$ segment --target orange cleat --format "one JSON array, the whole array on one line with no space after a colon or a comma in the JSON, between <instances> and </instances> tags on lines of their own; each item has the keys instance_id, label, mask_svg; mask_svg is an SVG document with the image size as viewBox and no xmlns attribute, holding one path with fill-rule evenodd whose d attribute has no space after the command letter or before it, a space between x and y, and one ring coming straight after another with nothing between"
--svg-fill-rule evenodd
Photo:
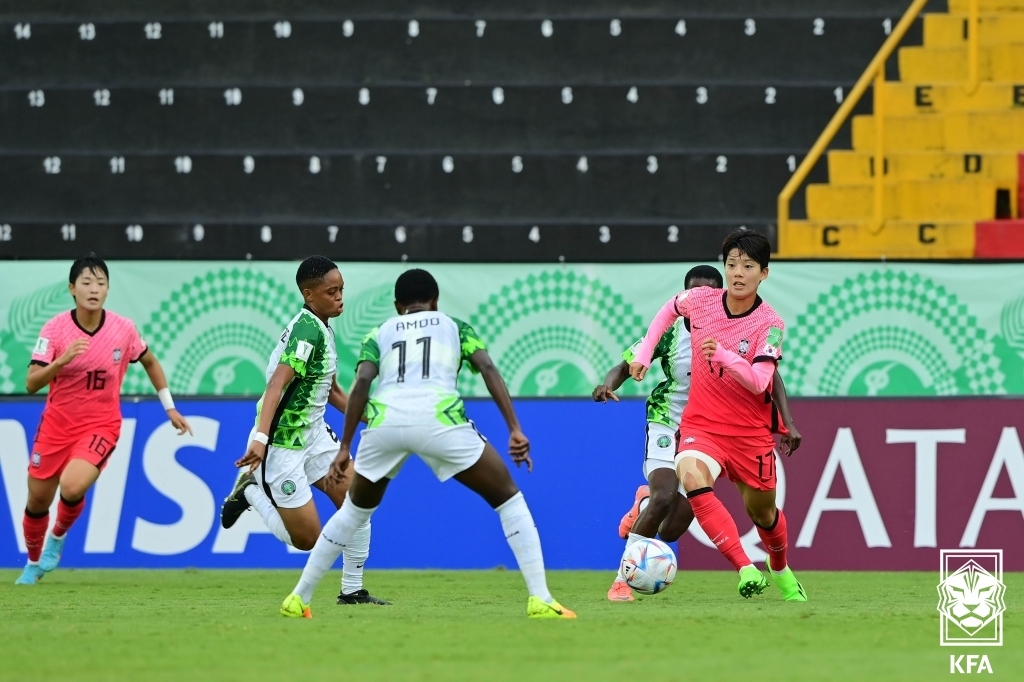
<instances>
[{"instance_id":1,"label":"orange cleat","mask_svg":"<svg viewBox=\"0 0 1024 682\"><path fill-rule=\"evenodd\" d=\"M631 589L626 582L617 578L608 591L607 598L609 601L620 602L633 602L634 598Z\"/></svg>"},{"instance_id":2,"label":"orange cleat","mask_svg":"<svg viewBox=\"0 0 1024 682\"><path fill-rule=\"evenodd\" d=\"M640 513L640 505L643 500L650 497L650 489L648 485L641 485L636 491L634 503L630 510L621 518L618 531L620 539L627 539L632 528Z\"/></svg>"}]
</instances>

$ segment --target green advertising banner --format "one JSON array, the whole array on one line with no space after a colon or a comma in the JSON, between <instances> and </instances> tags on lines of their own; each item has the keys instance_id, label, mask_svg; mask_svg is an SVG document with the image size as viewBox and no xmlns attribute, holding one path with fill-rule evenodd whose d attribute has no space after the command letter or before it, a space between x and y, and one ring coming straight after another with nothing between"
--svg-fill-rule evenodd
<instances>
[{"instance_id":1,"label":"green advertising banner","mask_svg":"<svg viewBox=\"0 0 1024 682\"><path fill-rule=\"evenodd\" d=\"M791 394L805 396L1024 395L1024 264L983 264L774 263L760 293L786 320L782 373ZM426 265L440 283L442 310L473 325L485 339L514 396L585 396L620 359L621 351L643 334L655 311L683 286L683 276L694 263L626 265ZM294 282L295 262L112 262L109 309L132 318L167 370L172 390L178 394L255 395L262 393L268 356L283 328L302 303ZM0 263L0 393L23 393L26 368L39 330L46 319L73 306L67 287L68 261ZM393 314L393 281L408 265L357 262L340 266L345 280L345 313L334 322L339 354L339 383L350 383L362 335ZM132 367L124 387L124 393L152 393L142 368ZM486 395L484 383L466 371L461 378L464 395ZM622 395L642 395L660 378L654 371L643 384L626 383Z\"/></svg>"}]
</instances>

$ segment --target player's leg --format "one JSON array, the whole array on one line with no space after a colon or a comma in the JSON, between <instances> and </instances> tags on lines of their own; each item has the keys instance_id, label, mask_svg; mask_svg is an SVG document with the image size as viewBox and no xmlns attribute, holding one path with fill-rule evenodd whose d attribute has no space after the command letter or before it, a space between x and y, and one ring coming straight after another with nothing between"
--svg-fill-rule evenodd
<instances>
[{"instance_id":1,"label":"player's leg","mask_svg":"<svg viewBox=\"0 0 1024 682\"><path fill-rule=\"evenodd\" d=\"M343 550L342 581L336 604L340 605L361 604L390 605L391 602L373 596L363 586L363 577L364 567L369 555L371 532L371 525L368 520L352 537ZM354 475L354 466L351 460L341 480L335 484L328 474L338 449L337 442L332 435L325 441L330 443L330 447L317 455L308 459L306 463L306 476L315 481L312 485L323 492L330 498L336 509L340 509L345 500Z\"/></svg>"},{"instance_id":2,"label":"player's leg","mask_svg":"<svg viewBox=\"0 0 1024 682\"><path fill-rule=\"evenodd\" d=\"M755 526L769 556L765 567L787 601L807 601L806 592L787 563L788 532L785 514L776 505L775 475L774 466L766 466L767 461L774 463L775 452L765 456L744 458L750 463L750 467L736 467L735 482L743 500L748 514ZM758 466L754 469L755 460Z\"/></svg>"},{"instance_id":3,"label":"player's leg","mask_svg":"<svg viewBox=\"0 0 1024 682\"><path fill-rule=\"evenodd\" d=\"M22 574L14 583L20 585L35 585L45 573L39 566L44 543L49 526L49 512L59 484L59 472L44 478L36 478L40 471L33 471L33 467L38 468L36 456L39 452L34 449L33 462L30 466L27 484L28 493L23 520L23 531L28 557L26 565Z\"/></svg>"},{"instance_id":4,"label":"player's leg","mask_svg":"<svg viewBox=\"0 0 1024 682\"><path fill-rule=\"evenodd\" d=\"M326 523L309 556L301 577L293 591L284 601L279 611L286 617L311 617L310 604L315 589L360 528L368 524L373 513L379 505L389 482L400 470L410 453L404 446L403 427L380 427L365 430L361 436L357 453L353 479L341 506Z\"/></svg>"},{"instance_id":5,"label":"player's leg","mask_svg":"<svg viewBox=\"0 0 1024 682\"><path fill-rule=\"evenodd\" d=\"M457 426L436 428L426 447L420 449L420 455L442 481L452 477L482 497L498 514L507 541L515 556L529 592L527 613L530 618L575 618L575 614L554 600L547 586L543 555L538 531L525 499L514 482L507 467L493 446L482 438L470 423Z\"/></svg>"},{"instance_id":6,"label":"player's leg","mask_svg":"<svg viewBox=\"0 0 1024 682\"><path fill-rule=\"evenodd\" d=\"M695 518L691 505L684 494L680 493L677 488L675 499L668 515L659 526L658 535L663 541L671 543L676 541L688 530Z\"/></svg>"},{"instance_id":7,"label":"player's leg","mask_svg":"<svg viewBox=\"0 0 1024 682\"><path fill-rule=\"evenodd\" d=\"M39 564L43 571L50 572L58 566L61 559L67 532L84 511L86 505L85 496L94 484L115 450L119 433L115 432L99 431L87 435L72 446L68 461L60 474L58 511L56 520L46 541Z\"/></svg>"},{"instance_id":8,"label":"player's leg","mask_svg":"<svg viewBox=\"0 0 1024 682\"><path fill-rule=\"evenodd\" d=\"M727 461L720 444L714 437L704 433L684 432L682 450L676 457L677 475L685 490L697 522L719 550L738 572L740 579L738 590L744 598L759 594L767 587L767 582L763 575L752 563L743 549L736 523L714 492L713 485L715 479L721 474L723 462Z\"/></svg>"}]
</instances>

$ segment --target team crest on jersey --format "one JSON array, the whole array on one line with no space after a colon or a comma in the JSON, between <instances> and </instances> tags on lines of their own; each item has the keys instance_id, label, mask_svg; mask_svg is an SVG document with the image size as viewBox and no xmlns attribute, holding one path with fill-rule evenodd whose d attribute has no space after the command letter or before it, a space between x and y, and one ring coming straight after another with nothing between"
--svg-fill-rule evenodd
<instances>
[{"instance_id":1,"label":"team crest on jersey","mask_svg":"<svg viewBox=\"0 0 1024 682\"><path fill-rule=\"evenodd\" d=\"M113 362L115 363L119 363L121 359L122 355L121 349L118 348L113 351Z\"/></svg>"},{"instance_id":2,"label":"team crest on jersey","mask_svg":"<svg viewBox=\"0 0 1024 682\"><path fill-rule=\"evenodd\" d=\"M742 339L739 343L738 350L739 355L746 355L749 349L750 342L746 339Z\"/></svg>"},{"instance_id":3,"label":"team crest on jersey","mask_svg":"<svg viewBox=\"0 0 1024 682\"><path fill-rule=\"evenodd\" d=\"M33 452L31 456L31 466L37 468L41 466L41 455L37 452Z\"/></svg>"}]
</instances>

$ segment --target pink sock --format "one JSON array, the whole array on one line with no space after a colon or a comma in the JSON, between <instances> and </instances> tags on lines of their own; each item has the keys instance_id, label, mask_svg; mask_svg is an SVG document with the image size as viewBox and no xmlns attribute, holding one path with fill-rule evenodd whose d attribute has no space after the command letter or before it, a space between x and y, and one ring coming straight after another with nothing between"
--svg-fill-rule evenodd
<instances>
[{"instance_id":1,"label":"pink sock","mask_svg":"<svg viewBox=\"0 0 1024 682\"><path fill-rule=\"evenodd\" d=\"M85 507L85 499L84 497L74 502L68 502L62 495L58 504L58 510L57 519L54 525L53 534L58 537L63 537L81 514Z\"/></svg>"},{"instance_id":2,"label":"pink sock","mask_svg":"<svg viewBox=\"0 0 1024 682\"><path fill-rule=\"evenodd\" d=\"M752 563L745 553L742 547L737 527L732 517L715 495L713 489L709 487L690 492L687 496L699 525L720 551L733 566L737 570Z\"/></svg>"},{"instance_id":3,"label":"pink sock","mask_svg":"<svg viewBox=\"0 0 1024 682\"><path fill-rule=\"evenodd\" d=\"M763 528L755 524L759 535L769 555L770 564L772 571L777 572L784 570L787 565L787 526L786 519L781 509L777 509L777 514L775 522L770 528Z\"/></svg>"},{"instance_id":4,"label":"pink sock","mask_svg":"<svg viewBox=\"0 0 1024 682\"><path fill-rule=\"evenodd\" d=\"M45 537L49 524L49 512L45 511L40 514L34 514L26 509L23 519L23 532L28 554L29 561L34 562L38 562L40 558Z\"/></svg>"}]
</instances>

